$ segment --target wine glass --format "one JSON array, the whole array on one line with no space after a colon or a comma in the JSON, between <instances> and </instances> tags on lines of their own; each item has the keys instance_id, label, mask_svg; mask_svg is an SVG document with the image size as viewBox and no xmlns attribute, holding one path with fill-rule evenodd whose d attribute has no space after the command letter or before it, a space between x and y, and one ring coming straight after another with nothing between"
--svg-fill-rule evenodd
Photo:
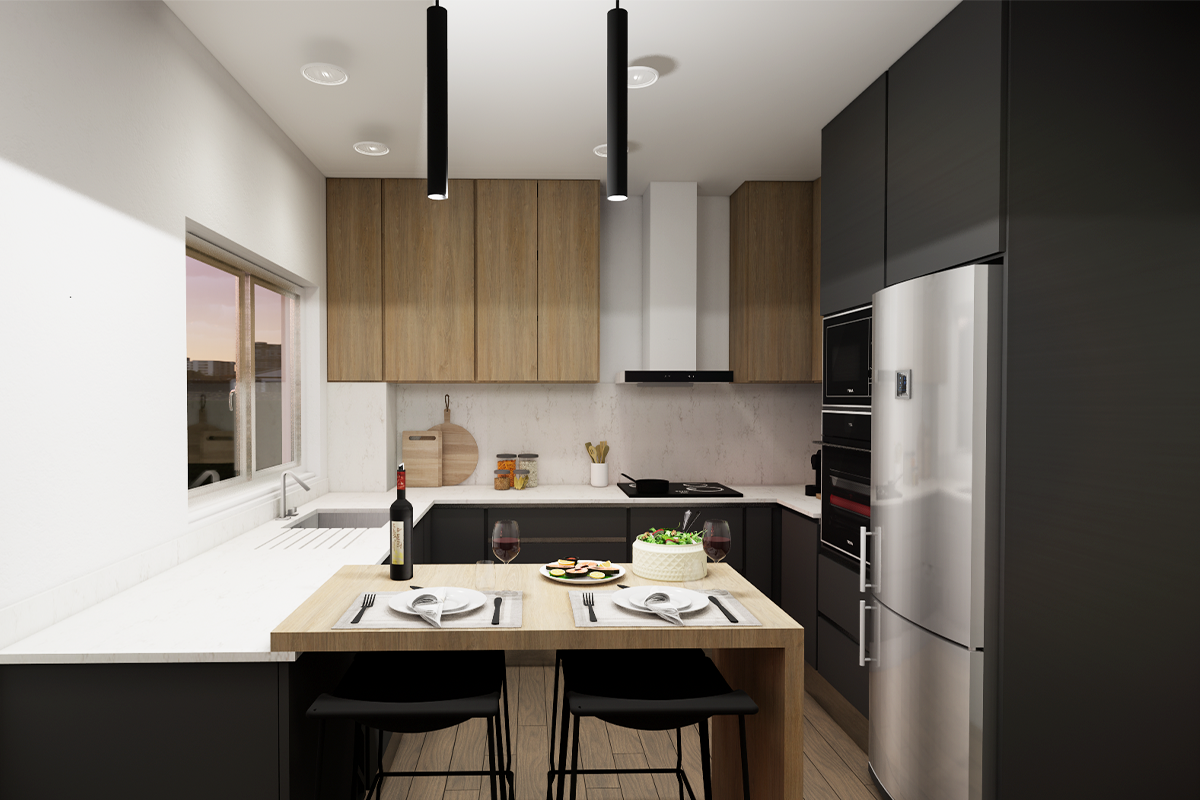
<instances>
[{"instance_id":1,"label":"wine glass","mask_svg":"<svg viewBox=\"0 0 1200 800\"><path fill-rule=\"evenodd\" d=\"M520 536L518 523L514 520L500 520L494 524L491 538L492 550L497 559L508 565L516 558L520 550ZM508 570L504 569L504 574L508 575Z\"/></svg>"},{"instance_id":2,"label":"wine glass","mask_svg":"<svg viewBox=\"0 0 1200 800\"><path fill-rule=\"evenodd\" d=\"M714 519L705 521L702 540L705 553L715 562L719 562L728 555L731 545L730 532L728 522L724 520Z\"/></svg>"}]
</instances>

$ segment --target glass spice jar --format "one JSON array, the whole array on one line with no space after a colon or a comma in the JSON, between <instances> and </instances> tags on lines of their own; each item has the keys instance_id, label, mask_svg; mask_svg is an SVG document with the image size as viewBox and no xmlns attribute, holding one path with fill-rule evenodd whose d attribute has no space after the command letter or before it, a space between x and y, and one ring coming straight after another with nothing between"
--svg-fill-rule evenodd
<instances>
[{"instance_id":1,"label":"glass spice jar","mask_svg":"<svg viewBox=\"0 0 1200 800\"><path fill-rule=\"evenodd\" d=\"M536 488L538 485L538 478L539 474L538 465L538 454L525 453L527 454L519 454L518 458L519 460L518 467L529 472L526 488Z\"/></svg>"},{"instance_id":2,"label":"glass spice jar","mask_svg":"<svg viewBox=\"0 0 1200 800\"><path fill-rule=\"evenodd\" d=\"M511 470L497 469L494 473L494 490L509 490L511 486Z\"/></svg>"},{"instance_id":3,"label":"glass spice jar","mask_svg":"<svg viewBox=\"0 0 1200 800\"><path fill-rule=\"evenodd\" d=\"M517 490L521 490L528 487L528 481L530 473L529 470L521 469L517 469L513 474L512 487Z\"/></svg>"},{"instance_id":4,"label":"glass spice jar","mask_svg":"<svg viewBox=\"0 0 1200 800\"><path fill-rule=\"evenodd\" d=\"M497 461L497 469L505 469L510 471L510 478L511 476L511 471L517 468L517 454L502 453L496 455Z\"/></svg>"}]
</instances>

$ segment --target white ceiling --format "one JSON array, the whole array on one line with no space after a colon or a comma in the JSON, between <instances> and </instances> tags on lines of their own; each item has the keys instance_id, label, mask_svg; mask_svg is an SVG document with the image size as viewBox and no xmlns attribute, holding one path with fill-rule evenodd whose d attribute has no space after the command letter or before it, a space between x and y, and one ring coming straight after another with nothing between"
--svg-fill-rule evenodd
<instances>
[{"instance_id":1,"label":"white ceiling","mask_svg":"<svg viewBox=\"0 0 1200 800\"><path fill-rule=\"evenodd\" d=\"M649 63L665 73L653 87L629 91L629 193L640 196L649 181L698 181L701 195L728 195L744 180L812 180L820 175L820 129L948 12L958 0L628 0L630 63ZM424 177L426 173L425 65L425 0L166 0L174 12L327 177ZM606 138L606 13L614 4L600 0L445 0L449 30L449 149L451 178L605 178L605 162L591 151ZM313 61L333 62L348 71L350 81L338 87L318 86L301 77L300 66ZM385 142L392 152L382 157L359 156L351 147L362 139Z\"/></svg>"}]
</instances>

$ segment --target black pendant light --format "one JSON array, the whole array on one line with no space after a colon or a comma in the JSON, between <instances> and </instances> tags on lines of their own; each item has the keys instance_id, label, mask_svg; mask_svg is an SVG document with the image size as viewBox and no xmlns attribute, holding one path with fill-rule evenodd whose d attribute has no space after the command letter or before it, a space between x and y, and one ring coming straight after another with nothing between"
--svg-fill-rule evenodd
<instances>
[{"instance_id":1,"label":"black pendant light","mask_svg":"<svg viewBox=\"0 0 1200 800\"><path fill-rule=\"evenodd\" d=\"M427 86L428 108L428 177L427 194L430 199L441 200L448 198L448 123L447 80L448 66L447 43L447 11L440 6L440 0L435 0L435 6L427 8Z\"/></svg>"},{"instance_id":2,"label":"black pendant light","mask_svg":"<svg viewBox=\"0 0 1200 800\"><path fill-rule=\"evenodd\" d=\"M617 6L608 12L607 93L608 102L607 113L607 192L609 201L625 201L628 196L627 168L628 104L628 26L627 11L620 8L617 0Z\"/></svg>"}]
</instances>

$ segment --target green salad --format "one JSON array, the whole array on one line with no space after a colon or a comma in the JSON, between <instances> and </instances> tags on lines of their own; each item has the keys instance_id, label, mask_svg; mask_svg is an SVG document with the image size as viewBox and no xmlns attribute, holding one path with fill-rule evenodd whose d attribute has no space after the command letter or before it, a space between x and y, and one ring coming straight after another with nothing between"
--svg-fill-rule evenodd
<instances>
[{"instance_id":1,"label":"green salad","mask_svg":"<svg viewBox=\"0 0 1200 800\"><path fill-rule=\"evenodd\" d=\"M690 532L682 532L677 530L662 528L654 528L649 531L639 535L638 539L649 544L670 545L685 545L700 544L702 540L702 534Z\"/></svg>"}]
</instances>

